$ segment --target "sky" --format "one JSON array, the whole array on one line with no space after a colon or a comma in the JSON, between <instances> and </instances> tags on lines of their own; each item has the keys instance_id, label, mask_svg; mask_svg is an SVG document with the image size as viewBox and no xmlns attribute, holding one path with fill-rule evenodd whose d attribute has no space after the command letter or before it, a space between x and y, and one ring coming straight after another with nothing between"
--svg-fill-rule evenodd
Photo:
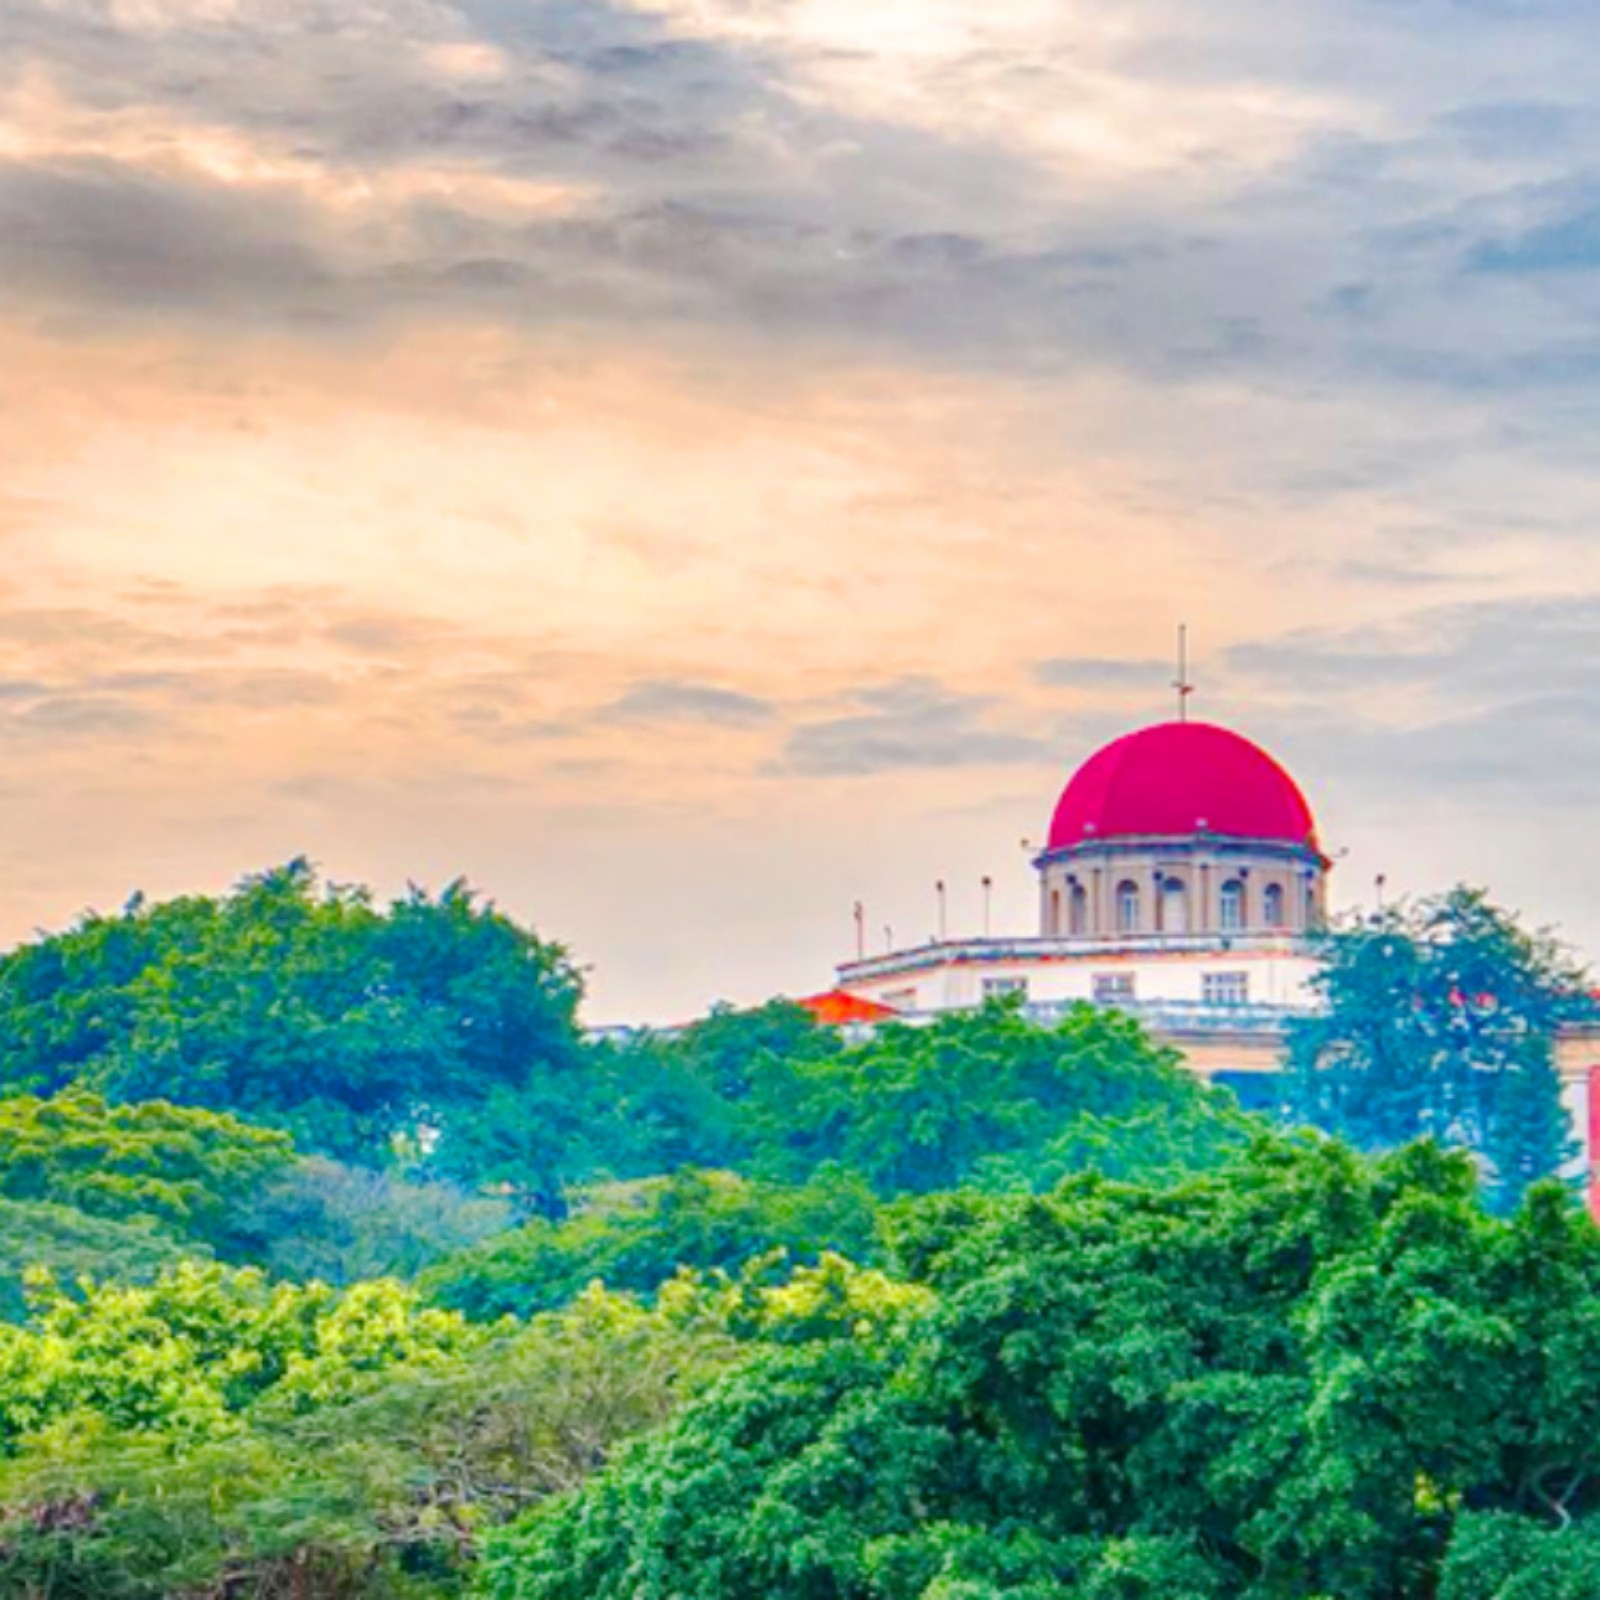
<instances>
[{"instance_id":1,"label":"sky","mask_svg":"<svg viewBox=\"0 0 1600 1600\"><path fill-rule=\"evenodd\" d=\"M465 877L589 968L591 1021L679 1020L711 1004L826 988L863 902L873 948L928 936L944 878L952 932L976 931L989 874L996 931L1036 926L1030 858L1062 783L1101 740L1171 714L1175 628L1190 625L1197 714L1259 739L1300 778L1336 865L1336 904L1469 882L1600 956L1600 29L1593 0L871 0L0 0L0 943L148 895L215 889L298 854L386 894Z\"/></svg>"}]
</instances>

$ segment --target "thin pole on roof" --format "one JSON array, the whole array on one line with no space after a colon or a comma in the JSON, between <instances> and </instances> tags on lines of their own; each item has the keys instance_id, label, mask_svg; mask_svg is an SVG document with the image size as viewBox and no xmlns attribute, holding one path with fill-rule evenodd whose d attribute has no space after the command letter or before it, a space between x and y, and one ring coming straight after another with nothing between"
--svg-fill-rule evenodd
<instances>
[{"instance_id":1,"label":"thin pole on roof","mask_svg":"<svg viewBox=\"0 0 1600 1600\"><path fill-rule=\"evenodd\" d=\"M1178 675L1171 686L1177 691L1178 701L1178 721L1187 722L1188 699L1194 692L1195 685L1189 680L1188 669L1188 624L1180 624L1178 631Z\"/></svg>"}]
</instances>

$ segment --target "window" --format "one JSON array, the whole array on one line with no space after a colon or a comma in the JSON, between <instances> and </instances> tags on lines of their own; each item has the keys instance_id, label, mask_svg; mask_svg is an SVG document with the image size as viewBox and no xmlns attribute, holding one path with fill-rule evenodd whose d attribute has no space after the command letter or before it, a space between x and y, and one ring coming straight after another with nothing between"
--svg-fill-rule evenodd
<instances>
[{"instance_id":1,"label":"window","mask_svg":"<svg viewBox=\"0 0 1600 1600\"><path fill-rule=\"evenodd\" d=\"M1245 887L1242 881L1235 879L1225 882L1221 887L1219 900L1220 926L1225 931L1238 931L1245 926Z\"/></svg>"},{"instance_id":2,"label":"window","mask_svg":"<svg viewBox=\"0 0 1600 1600\"><path fill-rule=\"evenodd\" d=\"M1265 889L1263 897L1263 918L1265 925L1271 928L1280 928L1284 926L1284 892L1280 885L1272 884Z\"/></svg>"},{"instance_id":3,"label":"window","mask_svg":"<svg viewBox=\"0 0 1600 1600\"><path fill-rule=\"evenodd\" d=\"M1123 881L1117 889L1118 923L1119 929L1124 932L1137 932L1140 928L1140 892L1138 886L1130 881Z\"/></svg>"},{"instance_id":4,"label":"window","mask_svg":"<svg viewBox=\"0 0 1600 1600\"><path fill-rule=\"evenodd\" d=\"M1167 878L1162 882L1161 895L1161 908L1162 930L1167 933L1182 933L1188 930L1187 891L1182 879Z\"/></svg>"},{"instance_id":5,"label":"window","mask_svg":"<svg viewBox=\"0 0 1600 1600\"><path fill-rule=\"evenodd\" d=\"M882 1004L896 1011L915 1011L917 1003L917 992L914 987L885 993L881 997Z\"/></svg>"},{"instance_id":6,"label":"window","mask_svg":"<svg viewBox=\"0 0 1600 1600\"><path fill-rule=\"evenodd\" d=\"M1028 992L1028 982L1027 978L1011 977L990 977L982 980L982 996L987 1000L1013 995L1026 999Z\"/></svg>"},{"instance_id":7,"label":"window","mask_svg":"<svg viewBox=\"0 0 1600 1600\"><path fill-rule=\"evenodd\" d=\"M1082 935L1087 931L1088 917L1088 898L1086 888L1081 884L1073 884L1070 894L1070 931L1075 935Z\"/></svg>"},{"instance_id":8,"label":"window","mask_svg":"<svg viewBox=\"0 0 1600 1600\"><path fill-rule=\"evenodd\" d=\"M1132 1002L1135 998L1135 980L1132 974L1115 973L1111 974L1095 974L1092 978L1092 997L1097 1004L1115 1005Z\"/></svg>"},{"instance_id":9,"label":"window","mask_svg":"<svg viewBox=\"0 0 1600 1600\"><path fill-rule=\"evenodd\" d=\"M1062 931L1062 911L1060 890L1052 890L1050 897L1049 926L1048 932L1053 936L1059 936Z\"/></svg>"},{"instance_id":10,"label":"window","mask_svg":"<svg viewBox=\"0 0 1600 1600\"><path fill-rule=\"evenodd\" d=\"M1241 1005L1249 1002L1249 975L1243 972L1218 972L1202 974L1202 994L1204 1003L1212 1005Z\"/></svg>"}]
</instances>

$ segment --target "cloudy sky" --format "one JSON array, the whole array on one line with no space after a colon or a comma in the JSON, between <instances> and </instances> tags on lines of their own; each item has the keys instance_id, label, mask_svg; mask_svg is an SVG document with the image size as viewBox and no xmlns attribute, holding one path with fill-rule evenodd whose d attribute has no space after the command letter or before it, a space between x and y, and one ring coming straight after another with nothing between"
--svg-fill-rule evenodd
<instances>
[{"instance_id":1,"label":"cloudy sky","mask_svg":"<svg viewBox=\"0 0 1600 1600\"><path fill-rule=\"evenodd\" d=\"M587 0L0 0L0 940L148 893L215 887L296 853L387 891L464 874L591 964L595 1019L684 1016L709 1002L820 988L851 945L851 902L904 942L932 929L934 878L950 880L953 930L976 924L981 875L996 877L996 924L1026 930L1034 912L1024 839L1041 835L1058 786L1099 738L1166 714L1175 624L1192 625L1202 713L1267 742L1303 780L1339 864L1342 900L1471 880L1600 954L1600 11L1571 0Z\"/></svg>"}]
</instances>

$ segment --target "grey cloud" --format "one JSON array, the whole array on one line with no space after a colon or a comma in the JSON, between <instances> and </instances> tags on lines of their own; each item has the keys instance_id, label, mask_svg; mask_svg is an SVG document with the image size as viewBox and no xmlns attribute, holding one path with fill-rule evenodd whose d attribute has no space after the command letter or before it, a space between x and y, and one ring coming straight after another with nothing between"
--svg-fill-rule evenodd
<instances>
[{"instance_id":1,"label":"grey cloud","mask_svg":"<svg viewBox=\"0 0 1600 1600\"><path fill-rule=\"evenodd\" d=\"M252 189L81 168L13 173L0 192L0 219L16 241L0 267L32 295L130 314L190 317L236 313L307 330L348 322L460 312L508 320L750 325L797 334L838 330L870 343L929 349L952 359L1040 364L1097 361L1184 369L1258 360L1272 341L1226 293L1194 292L1199 232L1162 210L1039 201L1034 159L982 137L943 134L840 112L789 87L796 63L779 49L672 36L666 20L604 3L473 4L458 21L508 53L504 77L461 84L429 68L422 46L464 36L431 7L405 3L334 16L321 4L282 4L220 24L120 31L99 12L18 0L17 50L85 101L166 103L357 172L423 158L489 174L578 182L596 191L579 214L519 226L439 203L401 205L386 225L351 235L332 217ZM1238 281L1237 268L1222 261L1202 274L1209 289Z\"/></svg>"},{"instance_id":2,"label":"grey cloud","mask_svg":"<svg viewBox=\"0 0 1600 1600\"><path fill-rule=\"evenodd\" d=\"M401 655L434 644L459 632L437 619L405 615L374 614L342 618L330 624L326 630L327 637L333 642L358 652L382 656Z\"/></svg>"},{"instance_id":3,"label":"grey cloud","mask_svg":"<svg viewBox=\"0 0 1600 1600\"><path fill-rule=\"evenodd\" d=\"M1041 662L1034 671L1039 682L1052 686L1092 689L1151 688L1163 686L1173 675L1173 663L1155 660L1093 657L1058 657Z\"/></svg>"},{"instance_id":4,"label":"grey cloud","mask_svg":"<svg viewBox=\"0 0 1600 1600\"><path fill-rule=\"evenodd\" d=\"M650 680L635 684L598 713L604 720L634 722L698 721L729 726L747 726L767 721L774 713L770 701L717 686L670 680Z\"/></svg>"},{"instance_id":5,"label":"grey cloud","mask_svg":"<svg viewBox=\"0 0 1600 1600\"><path fill-rule=\"evenodd\" d=\"M1448 813L1518 819L1520 826L1564 808L1584 812L1600 784L1600 597L1555 598L1428 608L1376 628L1307 631L1228 652L1219 665L1220 687L1230 702L1253 706L1249 728L1304 774L1324 767L1335 814L1351 818L1373 808L1441 807Z\"/></svg>"},{"instance_id":6,"label":"grey cloud","mask_svg":"<svg viewBox=\"0 0 1600 1600\"><path fill-rule=\"evenodd\" d=\"M225 671L191 675L173 697L197 704L225 706L243 710L268 711L303 708L332 702L339 697L339 686L329 677L308 670L264 669Z\"/></svg>"},{"instance_id":7,"label":"grey cloud","mask_svg":"<svg viewBox=\"0 0 1600 1600\"><path fill-rule=\"evenodd\" d=\"M17 734L65 738L91 736L97 739L109 736L147 733L158 727L162 719L147 707L130 700L108 695L61 695L43 698L19 710L0 724L0 728Z\"/></svg>"},{"instance_id":8,"label":"grey cloud","mask_svg":"<svg viewBox=\"0 0 1600 1600\"><path fill-rule=\"evenodd\" d=\"M280 317L329 287L333 274L304 243L317 225L304 209L224 186L165 182L103 163L74 163L37 169L14 161L0 164L0 279L49 300L117 307L126 311L220 309L246 313L257 303Z\"/></svg>"},{"instance_id":9,"label":"grey cloud","mask_svg":"<svg viewBox=\"0 0 1600 1600\"><path fill-rule=\"evenodd\" d=\"M1443 703L1484 705L1562 699L1568 691L1581 693L1600 678L1600 596L1582 595L1434 607L1405 615L1384 626L1344 630L1308 630L1230 649L1220 663L1227 674L1294 692L1414 685L1435 690Z\"/></svg>"},{"instance_id":10,"label":"grey cloud","mask_svg":"<svg viewBox=\"0 0 1600 1600\"><path fill-rule=\"evenodd\" d=\"M662 330L758 326L767 333L822 334L1021 370L1102 364L1203 382L1220 371L1296 369L1357 382L1377 367L1406 382L1464 386L1471 378L1431 349L1407 350L1379 320L1363 353L1321 330L1319 315L1353 281L1390 280L1396 315L1453 268L1443 251L1415 281L1387 273L1382 224L1414 225L1420 197L1394 186L1390 147L1332 127L1256 185L1175 211L1160 191L1079 200L1026 147L954 126L944 133L838 109L792 85L811 62L779 45L674 35L670 19L598 0L472 0L454 13L411 0L338 9L321 0L277 0L217 23L185 19L156 33L115 24L101 8L14 0L13 60L44 68L77 100L97 105L166 104L359 174L422 159L482 173L577 183L592 193L574 214L519 223L438 202L399 204L383 223L355 230L307 205L252 189L88 168L13 171L0 185L0 272L40 301L118 315L239 317L310 331L353 323L464 314L522 324L585 322ZM1027 95L1054 58L1049 28L1034 52L940 65L954 94L973 71L998 91ZM1132 63L1183 80L1223 37L1235 50L1252 7L1225 4L1186 55ZM504 52L503 74L459 81L432 64L426 46L477 39ZM1553 352L1516 364L1514 347L1492 372L1499 384L1560 381ZM1432 137L1456 142L1475 108L1457 100ZM1456 210L1459 195L1437 194L1435 212ZM1403 41L1409 24L1397 16L1384 25Z\"/></svg>"},{"instance_id":11,"label":"grey cloud","mask_svg":"<svg viewBox=\"0 0 1600 1600\"><path fill-rule=\"evenodd\" d=\"M1034 762L1053 753L1041 739L988 727L992 701L952 692L931 680L919 678L868 688L855 697L867 709L861 713L805 724L793 730L786 743L780 763L781 769L813 776L857 776L893 770L1001 765Z\"/></svg>"},{"instance_id":12,"label":"grey cloud","mask_svg":"<svg viewBox=\"0 0 1600 1600\"><path fill-rule=\"evenodd\" d=\"M1378 365L1410 382L1458 385L1471 377L1373 326L1374 351L1352 351L1318 322L1350 282L1387 281L1397 311L1430 302L1453 267L1445 255L1397 281L1384 243L1428 213L1463 228L1461 193L1394 174L1428 171L1427 150L1473 136L1536 145L1554 93L1518 96L1515 73L1492 101L1447 94L1437 112L1394 91L1404 136L1385 144L1331 123L1273 170L1176 209L1161 188L1078 199L1027 146L956 126L938 134L879 115L845 113L794 82L812 63L795 47L675 34L670 18L599 0L471 0L453 11L410 0L336 7L325 0L270 0L217 21L182 16L161 30L119 25L101 6L11 0L9 71L41 67L76 100L101 107L166 104L358 173L422 158L489 174L575 181L596 191L580 215L518 227L439 204L401 207L387 224L353 237L291 203L85 171L14 174L4 220L30 242L4 269L30 291L163 316L239 311L297 326L458 311L519 322L589 318L661 326L736 324L800 333L839 331L957 359L1028 367L1101 363L1202 380L1221 370L1295 368L1356 382ZM1311 59L1335 94L1364 61L1382 83L1428 38L1417 7L1370 10L1337 57L1313 49L1343 19L1313 3L1293 28L1253 29L1259 7L1237 0L1211 8L1204 26L1185 11L1178 50L1155 3L1127 44L1128 70L1158 82L1230 75L1298 83ZM1055 66L1058 32L1043 26L1036 48L929 66L926 88L955 97L969 81L1026 97ZM427 46L477 40L503 51L503 74L458 80L432 62ZM1547 358L1500 365L1495 381L1537 385L1560 372ZM1542 16L1547 30L1573 26L1571 13ZM1521 346L1509 315L1497 345Z\"/></svg>"}]
</instances>

